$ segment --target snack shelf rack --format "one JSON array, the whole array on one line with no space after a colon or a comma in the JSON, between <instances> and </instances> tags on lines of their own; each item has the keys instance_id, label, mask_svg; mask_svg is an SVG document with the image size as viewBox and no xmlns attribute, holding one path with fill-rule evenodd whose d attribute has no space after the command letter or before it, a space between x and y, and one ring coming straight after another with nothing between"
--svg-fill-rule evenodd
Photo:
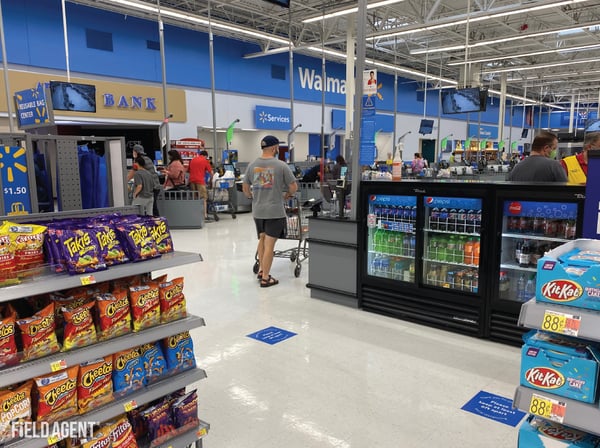
<instances>
[{"instance_id":1,"label":"snack shelf rack","mask_svg":"<svg viewBox=\"0 0 600 448\"><path fill-rule=\"evenodd\" d=\"M135 408L139 406L150 402L195 382L206 378L206 374L204 370L195 368L173 376L167 377L153 384L143 388L122 398L119 398L106 405L102 406L95 410L69 419L69 421L78 422L101 422L109 420ZM34 439L20 440L6 445L6 448L43 448L50 444L47 439L39 438L32 438ZM174 445L171 443L168 445L177 446L185 446L183 445Z\"/></svg>"},{"instance_id":2,"label":"snack shelf rack","mask_svg":"<svg viewBox=\"0 0 600 448\"><path fill-rule=\"evenodd\" d=\"M552 403L552 408L558 410L554 415L544 417L546 418L583 431L600 436L600 428L598 424L600 420L600 408L597 402L592 404L570 399L544 391L537 390L524 386L518 386L514 394L513 406L525 412L531 413L532 401L534 396L548 403ZM518 321L519 325L532 329L547 330L543 328L544 318L550 313L562 316L577 322L575 328L579 331L575 333L577 338L600 342L600 312L592 310L543 302L538 302L533 298L522 305Z\"/></svg>"},{"instance_id":3,"label":"snack shelf rack","mask_svg":"<svg viewBox=\"0 0 600 448\"><path fill-rule=\"evenodd\" d=\"M161 448L186 447L195 443L200 442L199 448L203 447L202 446L202 439L208 432L210 425L204 421L200 420L200 424L194 428L184 433L174 437L167 440L163 443L152 446L152 448ZM144 448L143 446L140 448Z\"/></svg>"},{"instance_id":4,"label":"snack shelf rack","mask_svg":"<svg viewBox=\"0 0 600 448\"><path fill-rule=\"evenodd\" d=\"M127 349L168 337L168 336L204 326L205 322L203 318L194 316L189 316L185 318L164 324L138 332L132 333L66 352L61 352L34 360L25 362L15 366L0 370L0 388L5 386L46 374L94 359L102 357Z\"/></svg>"},{"instance_id":5,"label":"snack shelf rack","mask_svg":"<svg viewBox=\"0 0 600 448\"><path fill-rule=\"evenodd\" d=\"M61 290L130 276L202 261L201 255L187 252L172 252L150 260L127 263L110 267L105 270L83 275L56 274L48 270L42 274L26 280L19 284L0 288L0 302L10 301L19 298Z\"/></svg>"}]
</instances>

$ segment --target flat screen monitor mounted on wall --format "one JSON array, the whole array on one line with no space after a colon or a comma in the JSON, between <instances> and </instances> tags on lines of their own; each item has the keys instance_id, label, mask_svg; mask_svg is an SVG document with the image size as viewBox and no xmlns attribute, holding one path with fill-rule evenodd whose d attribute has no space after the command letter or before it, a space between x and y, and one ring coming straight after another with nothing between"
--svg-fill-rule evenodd
<instances>
[{"instance_id":1,"label":"flat screen monitor mounted on wall","mask_svg":"<svg viewBox=\"0 0 600 448\"><path fill-rule=\"evenodd\" d=\"M521 137L523 139L527 138L528 134L528 130L529 129L525 128L522 130Z\"/></svg>"},{"instance_id":2,"label":"flat screen monitor mounted on wall","mask_svg":"<svg viewBox=\"0 0 600 448\"><path fill-rule=\"evenodd\" d=\"M53 109L61 111L71 111L96 113L96 88L94 85L66 82L54 81L50 81L49 85L50 97Z\"/></svg>"},{"instance_id":3,"label":"flat screen monitor mounted on wall","mask_svg":"<svg viewBox=\"0 0 600 448\"><path fill-rule=\"evenodd\" d=\"M421 135L431 134L433 130L434 122L433 120L426 119L422 119L420 123L419 132Z\"/></svg>"},{"instance_id":4,"label":"flat screen monitor mounted on wall","mask_svg":"<svg viewBox=\"0 0 600 448\"><path fill-rule=\"evenodd\" d=\"M488 92L488 88L481 88L479 92L480 98L480 111L485 112L487 107Z\"/></svg>"},{"instance_id":5,"label":"flat screen monitor mounted on wall","mask_svg":"<svg viewBox=\"0 0 600 448\"><path fill-rule=\"evenodd\" d=\"M481 106L480 88L468 88L466 89L458 89L446 90L442 92L442 110L444 114L457 114L475 112L480 112L482 104Z\"/></svg>"}]
</instances>

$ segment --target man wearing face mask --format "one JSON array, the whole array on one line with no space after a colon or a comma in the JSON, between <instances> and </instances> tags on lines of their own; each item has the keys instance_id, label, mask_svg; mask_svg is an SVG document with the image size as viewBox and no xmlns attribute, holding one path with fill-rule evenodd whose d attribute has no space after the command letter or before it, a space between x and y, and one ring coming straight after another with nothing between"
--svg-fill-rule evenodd
<instances>
[{"instance_id":1,"label":"man wearing face mask","mask_svg":"<svg viewBox=\"0 0 600 448\"><path fill-rule=\"evenodd\" d=\"M274 249L277 239L285 236L286 228L286 215L284 205L284 200L293 196L297 190L296 178L287 164L277 158L279 142L275 136L267 135L261 141L262 155L250 164L246 171L243 182L243 191L247 198L252 198L252 212L259 241L257 249L257 253L259 266L258 277L261 287L270 287L279 283L270 273L274 253Z\"/></svg>"},{"instance_id":2,"label":"man wearing face mask","mask_svg":"<svg viewBox=\"0 0 600 448\"><path fill-rule=\"evenodd\" d=\"M583 151L581 153L571 156L565 157L561 162L564 169L567 174L569 183L580 184L584 184L587 182L588 160L588 151L591 149L600 149L600 132L588 132L585 136L583 147Z\"/></svg>"},{"instance_id":3,"label":"man wearing face mask","mask_svg":"<svg viewBox=\"0 0 600 448\"><path fill-rule=\"evenodd\" d=\"M550 159L550 154L558 148L558 140L556 135L550 132L545 131L541 131L535 138L532 144L530 156L516 164L508 174L506 180L510 181L525 182L567 182L567 177L565 172L561 165L558 161Z\"/></svg>"}]
</instances>

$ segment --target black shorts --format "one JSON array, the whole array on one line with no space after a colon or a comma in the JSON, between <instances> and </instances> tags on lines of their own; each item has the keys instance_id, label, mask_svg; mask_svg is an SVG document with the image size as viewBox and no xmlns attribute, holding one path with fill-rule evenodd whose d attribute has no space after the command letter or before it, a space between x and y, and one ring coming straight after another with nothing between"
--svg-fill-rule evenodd
<instances>
[{"instance_id":1,"label":"black shorts","mask_svg":"<svg viewBox=\"0 0 600 448\"><path fill-rule=\"evenodd\" d=\"M264 219L260 219L256 218L254 219L258 236L262 233L274 238L284 238L286 235L287 222L286 218Z\"/></svg>"}]
</instances>

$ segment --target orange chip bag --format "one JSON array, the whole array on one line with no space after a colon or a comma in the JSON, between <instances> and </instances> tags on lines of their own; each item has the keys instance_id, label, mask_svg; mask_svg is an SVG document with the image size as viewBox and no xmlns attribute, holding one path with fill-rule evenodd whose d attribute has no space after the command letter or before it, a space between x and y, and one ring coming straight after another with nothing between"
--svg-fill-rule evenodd
<instances>
[{"instance_id":1,"label":"orange chip bag","mask_svg":"<svg viewBox=\"0 0 600 448\"><path fill-rule=\"evenodd\" d=\"M138 446L135 438L130 424L126 417L122 417L115 422L111 427L110 436L112 444L112 448L137 448Z\"/></svg>"},{"instance_id":2,"label":"orange chip bag","mask_svg":"<svg viewBox=\"0 0 600 448\"><path fill-rule=\"evenodd\" d=\"M180 277L168 282L160 283L159 288L160 309L161 315L161 322L164 323L179 319L186 317L186 304L185 297L183 293L183 289L184 281L183 277Z\"/></svg>"},{"instance_id":3,"label":"orange chip bag","mask_svg":"<svg viewBox=\"0 0 600 448\"><path fill-rule=\"evenodd\" d=\"M109 433L101 432L100 431L95 433L93 439L86 442L81 445L82 448L110 448L112 443Z\"/></svg>"},{"instance_id":4,"label":"orange chip bag","mask_svg":"<svg viewBox=\"0 0 600 448\"><path fill-rule=\"evenodd\" d=\"M18 363L18 356L15 338L16 327L15 316L13 315L0 320L0 367L6 367L14 365Z\"/></svg>"},{"instance_id":5,"label":"orange chip bag","mask_svg":"<svg viewBox=\"0 0 600 448\"><path fill-rule=\"evenodd\" d=\"M31 421L32 412L31 399L31 393L32 383L28 382L14 390L6 390L0 392L0 444L4 444L13 438L13 422L20 422Z\"/></svg>"},{"instance_id":6,"label":"orange chip bag","mask_svg":"<svg viewBox=\"0 0 600 448\"><path fill-rule=\"evenodd\" d=\"M76 414L77 414L77 374L80 366L73 366L57 373L40 377L34 378L35 386L35 398L33 402L37 404L36 421L46 421L53 422L65 419Z\"/></svg>"},{"instance_id":7,"label":"orange chip bag","mask_svg":"<svg viewBox=\"0 0 600 448\"><path fill-rule=\"evenodd\" d=\"M7 231L0 227L0 286L3 286L20 283L16 271L16 264L14 251L11 247L11 240Z\"/></svg>"},{"instance_id":8,"label":"orange chip bag","mask_svg":"<svg viewBox=\"0 0 600 448\"><path fill-rule=\"evenodd\" d=\"M55 326L54 303L50 304L31 317L17 321L17 326L19 327L21 335L21 340L23 347L23 354L22 361L34 359L54 353L60 350L55 331Z\"/></svg>"},{"instance_id":9,"label":"orange chip bag","mask_svg":"<svg viewBox=\"0 0 600 448\"><path fill-rule=\"evenodd\" d=\"M67 351L75 348L87 346L97 342L97 336L92 315L92 310L95 302L90 302L72 310L63 309L64 327L64 335L62 351Z\"/></svg>"},{"instance_id":10,"label":"orange chip bag","mask_svg":"<svg viewBox=\"0 0 600 448\"><path fill-rule=\"evenodd\" d=\"M111 355L101 358L81 364L79 369L77 394L78 408L80 413L88 412L96 407L112 401L112 394L113 390L112 383L112 369L113 363Z\"/></svg>"},{"instance_id":11,"label":"orange chip bag","mask_svg":"<svg viewBox=\"0 0 600 448\"><path fill-rule=\"evenodd\" d=\"M131 317L129 305L129 301L126 290L118 290L111 293L103 294L97 297L96 306L98 329L97 335L99 341L105 340L123 335L131 332Z\"/></svg>"},{"instance_id":12,"label":"orange chip bag","mask_svg":"<svg viewBox=\"0 0 600 448\"><path fill-rule=\"evenodd\" d=\"M45 235L47 228L44 226L32 224L19 224L6 221L0 228L0 233L4 234L8 233L11 243L11 248L14 253L15 264L19 277L24 276L31 275L31 270L40 266L44 263L44 253L43 248Z\"/></svg>"},{"instance_id":13,"label":"orange chip bag","mask_svg":"<svg viewBox=\"0 0 600 448\"><path fill-rule=\"evenodd\" d=\"M139 331L160 324L160 310L159 289L158 284L150 283L145 285L129 288L130 303L133 321L133 331Z\"/></svg>"}]
</instances>

